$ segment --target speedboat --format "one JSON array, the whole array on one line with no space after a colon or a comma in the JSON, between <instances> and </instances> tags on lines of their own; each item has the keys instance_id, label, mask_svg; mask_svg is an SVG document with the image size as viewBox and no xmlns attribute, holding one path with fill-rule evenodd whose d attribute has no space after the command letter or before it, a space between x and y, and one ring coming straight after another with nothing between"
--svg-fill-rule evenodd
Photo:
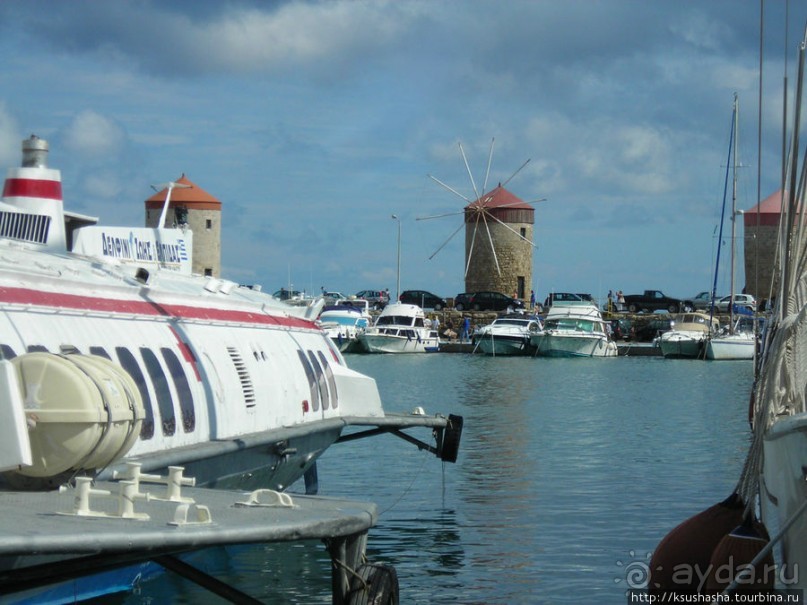
<instances>
[{"instance_id":1,"label":"speedboat","mask_svg":"<svg viewBox=\"0 0 807 605\"><path fill-rule=\"evenodd\" d=\"M357 299L339 299L335 304L325 306L319 316L318 323L339 349L342 353L361 351L361 345L359 341L359 336L371 323L372 317L369 311L369 301Z\"/></svg>"},{"instance_id":2,"label":"speedboat","mask_svg":"<svg viewBox=\"0 0 807 605\"><path fill-rule=\"evenodd\" d=\"M439 350L439 341L438 332L427 325L423 309L416 305L397 302L386 305L372 326L359 335L359 339L365 351L371 353L416 353L435 352Z\"/></svg>"},{"instance_id":3,"label":"speedboat","mask_svg":"<svg viewBox=\"0 0 807 605\"><path fill-rule=\"evenodd\" d=\"M704 313L696 312L679 314L673 319L672 329L661 334L658 338L658 344L663 356L667 358L688 358L693 359L704 357L704 348L710 334L716 333L719 329L719 323L716 318Z\"/></svg>"},{"instance_id":4,"label":"speedboat","mask_svg":"<svg viewBox=\"0 0 807 605\"><path fill-rule=\"evenodd\" d=\"M617 344L611 338L608 328L598 308L592 304L566 304L557 300L551 307L544 321L544 329L532 334L530 341L535 350L535 356L560 357L612 357L618 354Z\"/></svg>"},{"instance_id":5,"label":"speedboat","mask_svg":"<svg viewBox=\"0 0 807 605\"><path fill-rule=\"evenodd\" d=\"M207 547L271 539L279 533L254 517L244 532L230 513L232 503L217 509L215 524L208 508L178 494L182 486L198 486L212 498L226 490L257 490L245 505L260 508L278 504L288 507L289 538L312 529L319 505L312 500L293 504L285 489L305 476L306 494L317 493L316 461L337 441L418 426L434 433L437 446L421 444L444 459L451 459L460 434L446 430L452 420L437 416L385 413L375 380L350 369L336 345L315 322L318 305L291 306L256 288L192 272L193 233L186 223L166 228L174 182L166 186L159 225L150 228L99 226L95 218L68 212L63 208L61 171L47 167L48 142L33 136L23 142L23 166L9 169L0 201L0 425L0 508L6 521L0 546L0 589L5 603L10 592L67 580L70 598L87 598L76 578L96 571L130 569L128 587L141 572L124 566L161 557L161 565L174 561L173 554ZM190 532L148 519L166 511L137 512L153 500L167 500L178 507L173 526L192 524ZM155 498L144 488L147 481L167 486L165 498ZM98 511L95 502L106 498L119 506Z\"/></svg>"},{"instance_id":6,"label":"speedboat","mask_svg":"<svg viewBox=\"0 0 807 605\"><path fill-rule=\"evenodd\" d=\"M488 355L530 355L535 351L530 341L531 336L543 328L539 317L522 315L508 315L495 319L492 323L482 327L475 331L473 338L479 350Z\"/></svg>"}]
</instances>

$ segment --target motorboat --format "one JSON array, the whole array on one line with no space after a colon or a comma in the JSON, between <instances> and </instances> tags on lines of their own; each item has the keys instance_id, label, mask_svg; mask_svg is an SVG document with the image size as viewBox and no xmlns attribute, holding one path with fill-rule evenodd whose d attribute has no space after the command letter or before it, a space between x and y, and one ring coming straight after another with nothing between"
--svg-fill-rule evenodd
<instances>
[{"instance_id":1,"label":"motorboat","mask_svg":"<svg viewBox=\"0 0 807 605\"><path fill-rule=\"evenodd\" d=\"M428 324L423 309L417 305L395 302L386 305L376 319L373 325L359 335L359 340L365 352L374 353L418 353L435 352L439 350L439 339L437 330L432 329L430 320Z\"/></svg>"},{"instance_id":2,"label":"motorboat","mask_svg":"<svg viewBox=\"0 0 807 605\"><path fill-rule=\"evenodd\" d=\"M294 503L284 491L304 476L306 494L317 493L316 462L336 441L423 427L436 441L420 445L447 460L455 456L459 438L451 420L440 415L386 413L374 380L349 368L337 346L316 323L319 305L291 306L254 287L192 272L193 232L185 222L167 228L174 182L164 186L164 203L157 227L113 227L64 209L60 171L48 167L48 143L34 135L23 142L23 165L8 170L0 204L0 508L6 521L0 546L0 585L5 603L14 590L36 590L48 584L64 582L71 599L101 594L84 591L77 578L98 571L128 574L128 586L156 556L162 566L181 565L173 555L205 547L311 534L325 508L334 538L344 533L336 509L313 500ZM217 495L226 490L254 490L245 507L286 506L289 532L279 533L255 516L246 524L231 517L232 503L218 507L211 522L211 508L179 494L184 485ZM172 522L149 503L159 500L177 508ZM165 495L157 499L145 487L148 482L165 485ZM108 499L114 506L98 511L95 502ZM121 585L110 581L103 585L108 592ZM190 523L191 531L171 529Z\"/></svg>"},{"instance_id":3,"label":"motorboat","mask_svg":"<svg viewBox=\"0 0 807 605\"><path fill-rule=\"evenodd\" d=\"M664 358L688 358L692 359L703 358L705 345L711 333L716 333L719 329L719 321L708 314L699 312L689 312L675 316L671 329L661 334L658 338L658 345Z\"/></svg>"},{"instance_id":4,"label":"motorboat","mask_svg":"<svg viewBox=\"0 0 807 605\"><path fill-rule=\"evenodd\" d=\"M334 304L323 307L318 319L318 323L342 353L361 351L361 344L358 337L372 323L372 316L369 311L369 301L357 299L340 299Z\"/></svg>"},{"instance_id":5,"label":"motorboat","mask_svg":"<svg viewBox=\"0 0 807 605\"><path fill-rule=\"evenodd\" d=\"M558 357L613 357L618 355L617 345L610 336L609 329L598 308L592 304L567 304L556 300L545 317L543 329L533 334L530 341L535 350L535 356Z\"/></svg>"},{"instance_id":6,"label":"motorboat","mask_svg":"<svg viewBox=\"0 0 807 605\"><path fill-rule=\"evenodd\" d=\"M476 348L487 355L531 355L535 351L530 341L531 336L542 329L542 324L540 318L533 316L513 314L497 318L491 323L481 327L474 332L473 340L476 344Z\"/></svg>"}]
</instances>

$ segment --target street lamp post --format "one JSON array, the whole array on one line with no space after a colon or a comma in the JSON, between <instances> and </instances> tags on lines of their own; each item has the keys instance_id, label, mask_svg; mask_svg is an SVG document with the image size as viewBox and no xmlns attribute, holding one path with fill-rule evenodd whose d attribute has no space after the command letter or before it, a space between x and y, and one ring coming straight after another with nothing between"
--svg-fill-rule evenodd
<instances>
[{"instance_id":1,"label":"street lamp post","mask_svg":"<svg viewBox=\"0 0 807 605\"><path fill-rule=\"evenodd\" d=\"M401 223L400 219L397 215L393 214L391 218L397 221L398 225L397 244L397 271L396 294L396 301L400 300L400 273L401 251Z\"/></svg>"}]
</instances>

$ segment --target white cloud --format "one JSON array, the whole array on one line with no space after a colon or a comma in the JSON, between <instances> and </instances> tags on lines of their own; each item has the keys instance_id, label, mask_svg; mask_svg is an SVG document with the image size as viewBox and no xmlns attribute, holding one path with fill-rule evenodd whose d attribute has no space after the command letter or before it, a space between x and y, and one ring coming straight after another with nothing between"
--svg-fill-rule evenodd
<instances>
[{"instance_id":1,"label":"white cloud","mask_svg":"<svg viewBox=\"0 0 807 605\"><path fill-rule=\"evenodd\" d=\"M103 157L118 154L124 146L126 137L122 128L112 120L92 111L88 110L77 114L66 129L64 135L65 143L70 150L80 154L92 157Z\"/></svg>"}]
</instances>

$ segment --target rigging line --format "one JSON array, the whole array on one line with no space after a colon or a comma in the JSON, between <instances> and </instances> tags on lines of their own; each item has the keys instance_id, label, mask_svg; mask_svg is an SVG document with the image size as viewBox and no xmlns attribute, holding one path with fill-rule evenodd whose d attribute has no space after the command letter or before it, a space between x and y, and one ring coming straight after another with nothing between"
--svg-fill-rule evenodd
<instances>
[{"instance_id":1,"label":"rigging line","mask_svg":"<svg viewBox=\"0 0 807 605\"><path fill-rule=\"evenodd\" d=\"M468 250L468 257L465 270L465 277L466 279L469 269L471 260L473 255L474 249L475 240L479 222L478 216L477 215L471 241L470 246Z\"/></svg>"},{"instance_id":2,"label":"rigging line","mask_svg":"<svg viewBox=\"0 0 807 605\"><path fill-rule=\"evenodd\" d=\"M432 175L427 176L448 190L466 201L466 202L471 203L471 200L451 187L441 181Z\"/></svg>"},{"instance_id":3,"label":"rigging line","mask_svg":"<svg viewBox=\"0 0 807 605\"><path fill-rule=\"evenodd\" d=\"M438 247L432 255L428 257L428 260L432 260L449 242L463 227L466 224L463 222L443 243L442 245Z\"/></svg>"},{"instance_id":4,"label":"rigging line","mask_svg":"<svg viewBox=\"0 0 807 605\"><path fill-rule=\"evenodd\" d=\"M483 212L482 216L485 226L487 232L488 238L498 274L501 275L501 272L491 234L489 226L484 213Z\"/></svg>"},{"instance_id":5,"label":"rigging line","mask_svg":"<svg viewBox=\"0 0 807 605\"><path fill-rule=\"evenodd\" d=\"M534 247L538 247L534 243L511 227L496 217L491 214L491 213L486 211L485 214L493 220L497 222L510 231L515 235L529 244Z\"/></svg>"},{"instance_id":6,"label":"rigging line","mask_svg":"<svg viewBox=\"0 0 807 605\"><path fill-rule=\"evenodd\" d=\"M503 187L519 173L531 160L532 159L527 159L509 178L502 183L502 187Z\"/></svg>"},{"instance_id":7,"label":"rigging line","mask_svg":"<svg viewBox=\"0 0 807 605\"><path fill-rule=\"evenodd\" d=\"M487 166L485 177L482 190L484 194L485 190L486 192L490 169L492 160L494 145L495 138L492 138Z\"/></svg>"},{"instance_id":8,"label":"rigging line","mask_svg":"<svg viewBox=\"0 0 807 605\"><path fill-rule=\"evenodd\" d=\"M421 477L423 469L429 457L425 455L426 453L424 452L422 464L416 473L414 473L412 479L409 484L392 504L380 512L379 517L384 515L398 505L403 498L405 496L410 492L415 481Z\"/></svg>"},{"instance_id":9,"label":"rigging line","mask_svg":"<svg viewBox=\"0 0 807 605\"><path fill-rule=\"evenodd\" d=\"M477 200L481 197L478 191L466 157L461 143L460 141L459 147L465 166L472 184L475 195Z\"/></svg>"}]
</instances>

